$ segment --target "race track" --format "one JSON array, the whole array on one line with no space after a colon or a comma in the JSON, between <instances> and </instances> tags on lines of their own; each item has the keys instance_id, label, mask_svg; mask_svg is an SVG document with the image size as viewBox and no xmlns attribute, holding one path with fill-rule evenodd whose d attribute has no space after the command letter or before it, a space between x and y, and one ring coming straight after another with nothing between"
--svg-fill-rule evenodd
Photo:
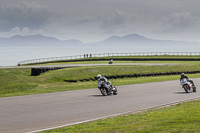
<instances>
[{"instance_id":1,"label":"race track","mask_svg":"<svg viewBox=\"0 0 200 133\"><path fill-rule=\"evenodd\" d=\"M97 88L84 90L73 91L33 95L12 97L4 98L0 98L0 133L18 133L39 131L43 129L52 128L56 127L69 125L74 123L97 119L121 114L130 112L134 112L151 108L170 104L192 99L198 98L200 94L198 88L200 85L200 78L198 78L193 80L195 81L197 88L197 92L188 94L184 92L179 83L179 80L151 83L121 86L117 86L119 94L115 96L102 96Z\"/></svg>"},{"instance_id":2,"label":"race track","mask_svg":"<svg viewBox=\"0 0 200 133\"><path fill-rule=\"evenodd\" d=\"M33 66L35 65L31 66L0 66L0 69L9 68L33 68L48 67L80 67L87 66L85 67L90 66L105 66L120 65L145 65L152 66L159 65L157 66L164 65L180 65L182 64L174 63L120 63L108 64L103 63L99 64L69 64L53 65L37 65Z\"/></svg>"}]
</instances>

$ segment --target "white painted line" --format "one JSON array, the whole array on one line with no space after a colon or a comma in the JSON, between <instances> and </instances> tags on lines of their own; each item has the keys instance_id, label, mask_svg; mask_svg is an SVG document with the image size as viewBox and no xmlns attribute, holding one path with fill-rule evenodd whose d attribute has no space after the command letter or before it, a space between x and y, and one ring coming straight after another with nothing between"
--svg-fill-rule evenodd
<instances>
[{"instance_id":1,"label":"white painted line","mask_svg":"<svg viewBox=\"0 0 200 133\"><path fill-rule=\"evenodd\" d=\"M26 133L34 133L43 131L55 129L65 127L79 124L93 121L104 119L118 116L132 113L137 113L145 111L152 109L159 108L168 107L170 106L179 104L185 102L192 101L200 99L200 97L197 97L189 99L186 100L178 101L166 104L155 106L151 107L136 111L130 111L123 113L116 114L102 117L97 118L83 121L73 123L59 126L51 127L52 128L47 128L39 130L28 132Z\"/></svg>"}]
</instances>

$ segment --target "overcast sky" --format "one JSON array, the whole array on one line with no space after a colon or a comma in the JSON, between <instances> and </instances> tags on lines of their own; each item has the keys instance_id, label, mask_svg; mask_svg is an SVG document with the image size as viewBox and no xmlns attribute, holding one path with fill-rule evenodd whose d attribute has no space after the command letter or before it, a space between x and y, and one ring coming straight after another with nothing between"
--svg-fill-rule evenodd
<instances>
[{"instance_id":1,"label":"overcast sky","mask_svg":"<svg viewBox=\"0 0 200 133\"><path fill-rule=\"evenodd\" d=\"M118 36L122 36L135 33L147 37L155 39L170 40L196 41L200 42L200 0L0 0L0 37L10 37L14 35L25 35L42 34L42 35L55 37L62 40L74 39L78 39L83 42L93 42L106 39L107 38L114 35Z\"/></svg>"}]
</instances>

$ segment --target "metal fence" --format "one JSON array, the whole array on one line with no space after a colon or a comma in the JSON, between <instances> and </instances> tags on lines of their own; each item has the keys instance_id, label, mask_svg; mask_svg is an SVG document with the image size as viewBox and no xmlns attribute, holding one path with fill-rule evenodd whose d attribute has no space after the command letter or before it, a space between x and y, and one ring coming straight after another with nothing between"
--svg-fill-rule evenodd
<instances>
[{"instance_id":1,"label":"metal fence","mask_svg":"<svg viewBox=\"0 0 200 133\"><path fill-rule=\"evenodd\" d=\"M125 56L163 56L167 55L174 56L184 56L182 55L191 56L200 56L200 52L134 52L132 53L108 53L92 54L87 54L81 55L69 56L57 57L43 58L28 60L19 62L18 65L28 64L37 63L47 62L58 61L68 60L75 59L91 58L94 57L108 57Z\"/></svg>"}]
</instances>

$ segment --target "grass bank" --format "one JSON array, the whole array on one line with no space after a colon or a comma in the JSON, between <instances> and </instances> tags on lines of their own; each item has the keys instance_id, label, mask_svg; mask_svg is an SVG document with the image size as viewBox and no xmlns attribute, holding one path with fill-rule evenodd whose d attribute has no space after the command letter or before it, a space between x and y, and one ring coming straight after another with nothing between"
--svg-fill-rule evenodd
<instances>
[{"instance_id":1,"label":"grass bank","mask_svg":"<svg viewBox=\"0 0 200 133\"><path fill-rule=\"evenodd\" d=\"M111 60L109 59L114 59L115 63L119 62L115 60L116 59L124 59L124 61L130 62L125 59L141 59L141 60L144 59L200 59L200 56L196 55L189 55L185 56L181 55L166 55L160 56L156 55L152 56L130 56L126 55L128 56L118 56L102 57L97 57L85 58L75 59L59 60L43 62L33 63L23 65L23 66L34 65L47 65L64 64L87 64L87 62L93 63L97 62L96 63L100 62L101 64L102 62L107 63ZM97 60L101 60L103 61L97 61ZM92 61L89 61L90 60Z\"/></svg>"},{"instance_id":2,"label":"grass bank","mask_svg":"<svg viewBox=\"0 0 200 133\"><path fill-rule=\"evenodd\" d=\"M41 133L87 133L141 133L194 133L199 133L200 129L200 101L190 101L192 102L183 103L173 106L160 109L154 109L141 113L123 115L123 116L116 117L90 122L85 123L67 127L56 129L48 131L44 131Z\"/></svg>"},{"instance_id":3,"label":"grass bank","mask_svg":"<svg viewBox=\"0 0 200 133\"><path fill-rule=\"evenodd\" d=\"M84 89L96 88L96 81L81 82L73 83L69 83L64 80L73 80L93 78L98 74L105 75L119 75L128 74L149 73L177 71L191 71L200 70L200 63L195 61L191 62L169 62L172 63L182 63L182 65L178 65L148 66L141 65L123 66L117 66L113 65L105 66L79 67L73 68L67 68L48 72L44 73L39 76L30 76L32 70L28 68L21 69L21 68L16 69L12 68L8 69L0 69L0 97L4 97L25 95L56 92L63 91L77 90ZM121 85L134 84L150 82L156 82L170 80L175 80L179 79L180 75L175 75L173 76L167 76L149 77L131 78L115 79L109 80L116 86ZM200 77L200 74L194 74L192 75L188 75L192 78ZM157 63L163 63L161 60ZM164 63L169 63L168 61Z\"/></svg>"}]
</instances>

